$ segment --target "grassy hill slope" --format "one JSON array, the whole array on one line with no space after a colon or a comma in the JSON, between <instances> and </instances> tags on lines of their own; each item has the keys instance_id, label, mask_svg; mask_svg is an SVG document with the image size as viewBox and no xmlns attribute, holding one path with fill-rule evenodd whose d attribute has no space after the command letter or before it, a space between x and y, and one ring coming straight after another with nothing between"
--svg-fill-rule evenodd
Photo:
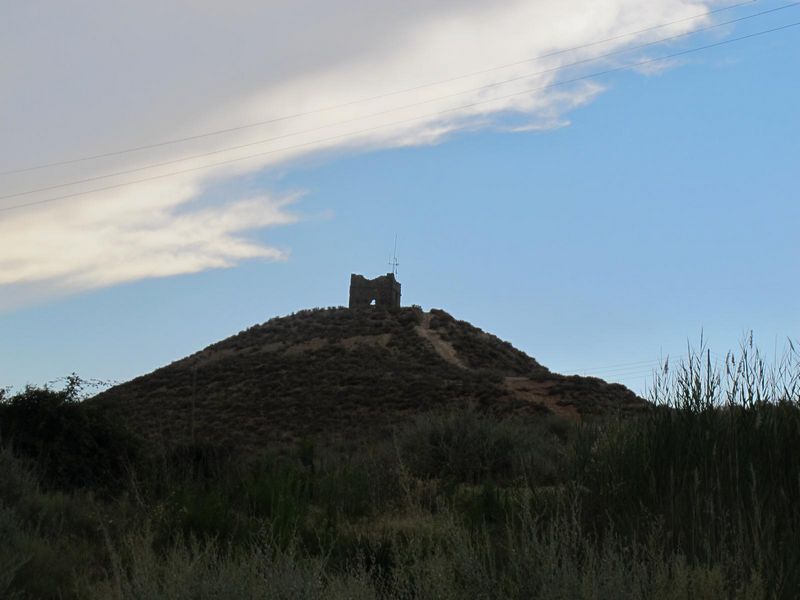
<instances>
[{"instance_id":1,"label":"grassy hill slope","mask_svg":"<svg viewBox=\"0 0 800 600\"><path fill-rule=\"evenodd\" d=\"M169 444L194 442L245 447L266 447L311 438L339 444L388 434L393 427L424 411L472 403L494 414L527 416L554 413L578 419L611 410L641 410L645 403L626 388L597 379L556 375L513 346L438 309L427 313L415 307L393 311L335 308L308 310L257 325L179 361L111 389L92 399L148 438Z\"/></svg>"}]
</instances>

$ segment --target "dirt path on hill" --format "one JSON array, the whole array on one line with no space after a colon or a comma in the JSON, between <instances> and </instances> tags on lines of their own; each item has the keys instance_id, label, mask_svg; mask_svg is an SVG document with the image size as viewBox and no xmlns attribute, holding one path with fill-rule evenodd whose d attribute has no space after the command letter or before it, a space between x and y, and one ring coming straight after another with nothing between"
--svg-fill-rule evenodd
<instances>
[{"instance_id":1,"label":"dirt path on hill","mask_svg":"<svg viewBox=\"0 0 800 600\"><path fill-rule=\"evenodd\" d=\"M431 314L427 313L423 315L422 324L414 327L417 334L430 342L440 357L449 363L464 369L468 368L459 357L457 352L451 344L440 337L438 333L430 328Z\"/></svg>"},{"instance_id":2,"label":"dirt path on hill","mask_svg":"<svg viewBox=\"0 0 800 600\"><path fill-rule=\"evenodd\" d=\"M572 404L559 404L560 397L551 395L550 391L557 383L545 381L541 382L531 380L527 377L505 377L504 384L507 390L515 397L534 404L538 404L546 407L555 415L580 422L581 416L576 407Z\"/></svg>"}]
</instances>

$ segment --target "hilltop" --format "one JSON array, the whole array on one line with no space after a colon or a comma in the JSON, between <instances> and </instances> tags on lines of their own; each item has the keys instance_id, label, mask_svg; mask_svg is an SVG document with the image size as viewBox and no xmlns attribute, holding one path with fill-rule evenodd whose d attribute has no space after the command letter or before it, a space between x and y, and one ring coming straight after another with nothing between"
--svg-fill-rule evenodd
<instances>
[{"instance_id":1,"label":"hilltop","mask_svg":"<svg viewBox=\"0 0 800 600\"><path fill-rule=\"evenodd\" d=\"M595 378L557 375L506 342L436 308L427 313L416 307L396 310L335 308L306 310L259 324L162 368L105 391L91 400L150 440L169 444L194 442L239 447L261 448L312 439L341 444L390 434L392 429L422 412L471 404L498 416L515 415L526 417L553 414L578 420L609 412L642 410L647 404L625 387Z\"/></svg>"}]
</instances>

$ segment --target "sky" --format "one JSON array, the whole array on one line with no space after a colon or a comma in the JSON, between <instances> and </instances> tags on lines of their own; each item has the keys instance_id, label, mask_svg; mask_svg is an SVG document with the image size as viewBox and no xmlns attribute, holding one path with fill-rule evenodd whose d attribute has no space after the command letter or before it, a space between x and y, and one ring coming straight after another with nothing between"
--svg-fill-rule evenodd
<instances>
[{"instance_id":1,"label":"sky","mask_svg":"<svg viewBox=\"0 0 800 600\"><path fill-rule=\"evenodd\" d=\"M374 277L387 271L396 235L404 303L441 308L514 344L554 371L601 376L643 393L657 363L707 339L716 358L735 348L750 330L769 355L799 334L800 116L800 6L794 2L640 0L420 0L359 2L162 0L121 3L75 0L0 5L0 388L46 383L74 372L85 378L124 382L255 324L305 308L345 305L351 271Z\"/></svg>"}]
</instances>

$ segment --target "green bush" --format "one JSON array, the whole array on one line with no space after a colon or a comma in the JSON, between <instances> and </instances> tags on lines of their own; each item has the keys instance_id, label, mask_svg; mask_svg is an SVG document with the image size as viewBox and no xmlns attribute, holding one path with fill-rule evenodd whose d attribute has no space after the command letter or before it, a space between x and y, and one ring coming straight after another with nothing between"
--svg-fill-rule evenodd
<instances>
[{"instance_id":1,"label":"green bush","mask_svg":"<svg viewBox=\"0 0 800 600\"><path fill-rule=\"evenodd\" d=\"M23 529L16 512L6 506L0 501L0 538L2 542L0 546L0 598L13 598L15 593L12 589L12 585L19 572L32 557L25 550L30 544L29 536Z\"/></svg>"},{"instance_id":2,"label":"green bush","mask_svg":"<svg viewBox=\"0 0 800 600\"><path fill-rule=\"evenodd\" d=\"M562 443L541 424L523 423L509 419L500 420L468 408L444 414L430 414L419 417L412 426L398 434L398 447L403 464L415 477L439 479L447 483L464 483L479 484L487 482L504 483L524 481L531 485L551 484L558 479L562 466Z\"/></svg>"},{"instance_id":3,"label":"green bush","mask_svg":"<svg viewBox=\"0 0 800 600\"><path fill-rule=\"evenodd\" d=\"M4 400L0 405L0 440L11 445L16 454L34 460L41 474L43 484L49 488L69 490L89 487L100 493L115 493L125 485L129 465L137 453L137 444L128 434L99 412L91 409L76 399L74 388L57 391L46 388L27 387L24 391Z\"/></svg>"},{"instance_id":4,"label":"green bush","mask_svg":"<svg viewBox=\"0 0 800 600\"><path fill-rule=\"evenodd\" d=\"M91 497L72 497L59 492L45 492L40 489L30 463L14 457L8 448L0 448L0 552L0 598L73 598L76 592L75 574L86 572L98 553L103 553L102 540L98 530L99 521L94 513L95 506Z\"/></svg>"}]
</instances>

